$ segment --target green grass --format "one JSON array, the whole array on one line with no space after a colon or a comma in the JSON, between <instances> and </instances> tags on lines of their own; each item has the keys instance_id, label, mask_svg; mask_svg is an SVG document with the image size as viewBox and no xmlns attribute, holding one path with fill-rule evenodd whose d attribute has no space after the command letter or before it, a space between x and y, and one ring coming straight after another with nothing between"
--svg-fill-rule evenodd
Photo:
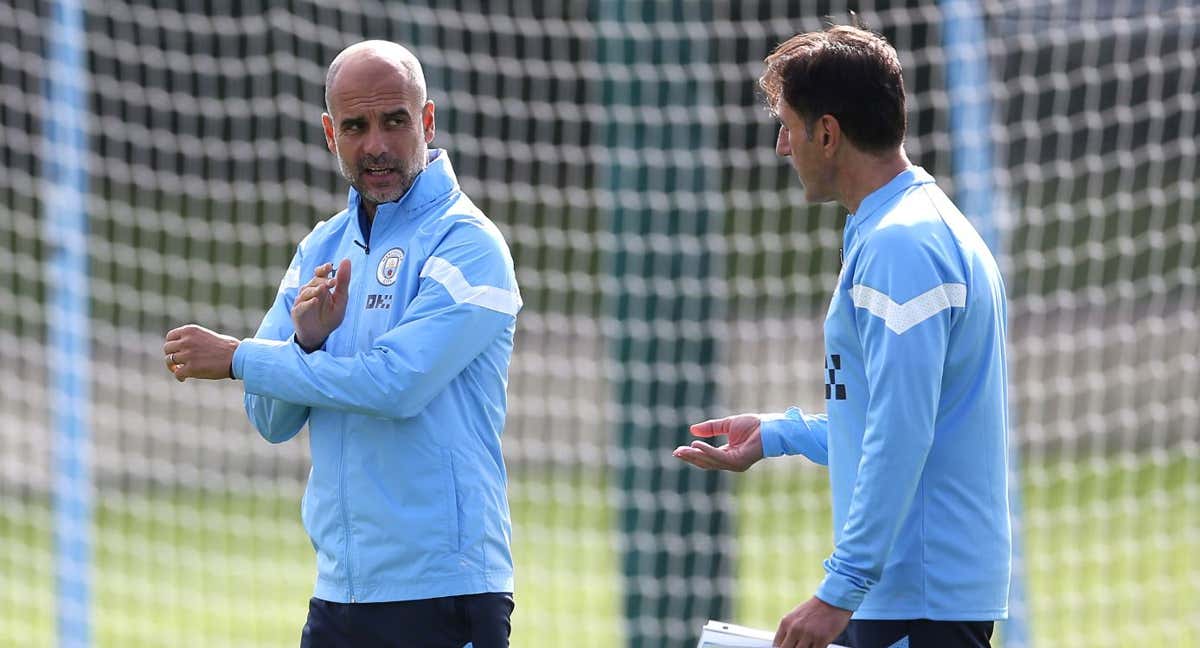
<instances>
[{"instance_id":1,"label":"green grass","mask_svg":"<svg viewBox=\"0 0 1200 648\"><path fill-rule=\"evenodd\" d=\"M1037 637L1065 646L1200 646L1200 492L1200 461L1196 457L1130 456L1126 459L1085 461L1058 464L1049 469L1031 471L1026 480L1026 550L1033 601L1032 625Z\"/></svg>"},{"instance_id":2,"label":"green grass","mask_svg":"<svg viewBox=\"0 0 1200 648\"><path fill-rule=\"evenodd\" d=\"M314 557L298 521L298 497L200 495L198 494L99 496L96 505L93 627L96 646L296 646L311 590ZM1034 634L1039 646L1200 645L1200 497L1200 459L1139 458L1052 464L1029 468L1025 478L1026 539ZM620 646L620 587L609 497L598 473L561 471L535 473L514 471L511 490L518 580L513 646ZM734 621L771 628L790 608L807 598L822 575L820 563L830 549L828 494L824 470L790 459L737 477L738 547ZM53 646L53 574L49 507L44 500L5 497L0 502L0 645Z\"/></svg>"},{"instance_id":3,"label":"green grass","mask_svg":"<svg viewBox=\"0 0 1200 648\"><path fill-rule=\"evenodd\" d=\"M270 497L191 495L106 497L97 502L97 523L94 530L93 629L96 646L296 645L312 584L312 551L298 520L298 506L293 500ZM5 574L0 621L0 645L52 646L53 615L50 513L45 501L16 506L6 503L0 518L0 571Z\"/></svg>"}]
</instances>

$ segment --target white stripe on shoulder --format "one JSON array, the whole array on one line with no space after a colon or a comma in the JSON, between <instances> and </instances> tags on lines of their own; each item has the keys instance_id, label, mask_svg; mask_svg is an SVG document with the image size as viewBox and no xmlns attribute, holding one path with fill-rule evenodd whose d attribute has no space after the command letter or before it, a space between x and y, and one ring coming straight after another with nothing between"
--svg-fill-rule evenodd
<instances>
[{"instance_id":1,"label":"white stripe on shoulder","mask_svg":"<svg viewBox=\"0 0 1200 648\"><path fill-rule=\"evenodd\" d=\"M300 269L298 265L292 265L286 272L281 282L277 292L281 293L290 289L298 288L300 284Z\"/></svg>"},{"instance_id":2,"label":"white stripe on shoulder","mask_svg":"<svg viewBox=\"0 0 1200 648\"><path fill-rule=\"evenodd\" d=\"M429 277L441 284L457 303L469 303L515 317L523 304L518 292L487 285L474 286L469 283L459 268L441 257L429 257L421 270L420 277Z\"/></svg>"},{"instance_id":3,"label":"white stripe on shoulder","mask_svg":"<svg viewBox=\"0 0 1200 648\"><path fill-rule=\"evenodd\" d=\"M933 288L903 304L896 303L887 294L861 284L853 286L851 290L852 301L856 307L867 309L870 313L884 320L887 327L899 335L943 310L953 307L966 307L966 285L959 283L946 283Z\"/></svg>"}]
</instances>

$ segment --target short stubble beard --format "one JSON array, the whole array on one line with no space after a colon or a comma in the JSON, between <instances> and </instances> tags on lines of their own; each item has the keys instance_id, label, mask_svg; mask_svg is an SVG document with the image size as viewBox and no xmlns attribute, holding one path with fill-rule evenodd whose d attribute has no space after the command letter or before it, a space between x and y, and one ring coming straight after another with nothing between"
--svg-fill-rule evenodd
<instances>
[{"instance_id":1,"label":"short stubble beard","mask_svg":"<svg viewBox=\"0 0 1200 648\"><path fill-rule=\"evenodd\" d=\"M396 201L403 197L411 187L417 176L427 166L428 148L422 145L408 164L401 164L397 161L394 165L401 181L395 190L384 194L376 194L366 189L360 179L368 163L384 162L385 164L393 162L386 158L377 160L363 157L353 169L339 152L336 156L338 161L339 170L343 176L360 195L371 203L379 204Z\"/></svg>"}]
</instances>

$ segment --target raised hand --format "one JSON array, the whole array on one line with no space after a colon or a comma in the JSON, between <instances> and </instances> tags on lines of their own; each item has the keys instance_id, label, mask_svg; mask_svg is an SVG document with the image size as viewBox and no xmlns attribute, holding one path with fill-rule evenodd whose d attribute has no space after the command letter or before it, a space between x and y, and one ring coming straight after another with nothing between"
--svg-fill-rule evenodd
<instances>
[{"instance_id":1,"label":"raised hand","mask_svg":"<svg viewBox=\"0 0 1200 648\"><path fill-rule=\"evenodd\" d=\"M738 472L743 472L763 457L759 417L752 414L741 414L724 418L705 421L691 426L690 431L694 436L709 438L723 435L728 437L728 443L719 447L715 447L706 442L695 440L688 446L680 446L673 452L673 456L700 468L711 470L717 469Z\"/></svg>"},{"instance_id":2,"label":"raised hand","mask_svg":"<svg viewBox=\"0 0 1200 648\"><path fill-rule=\"evenodd\" d=\"M315 269L313 278L300 290L292 308L291 315L298 343L307 352L315 351L321 347L330 333L340 325L344 317L348 299L351 265L349 259L343 259L334 274L332 263L323 264Z\"/></svg>"},{"instance_id":3,"label":"raised hand","mask_svg":"<svg viewBox=\"0 0 1200 648\"><path fill-rule=\"evenodd\" d=\"M236 338L221 334L198 325L190 324L172 330L167 333L163 349L167 369L181 382L189 378L214 379L232 378L232 363L234 352L241 341Z\"/></svg>"}]
</instances>

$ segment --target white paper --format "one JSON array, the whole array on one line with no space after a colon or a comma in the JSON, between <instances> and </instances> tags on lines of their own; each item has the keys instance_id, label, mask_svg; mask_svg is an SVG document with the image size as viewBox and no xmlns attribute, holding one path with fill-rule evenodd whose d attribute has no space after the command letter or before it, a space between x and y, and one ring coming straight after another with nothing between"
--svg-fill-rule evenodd
<instances>
[{"instance_id":1,"label":"white paper","mask_svg":"<svg viewBox=\"0 0 1200 648\"><path fill-rule=\"evenodd\" d=\"M773 648L774 632L746 627L723 622L710 620L705 625L698 643L697 648ZM846 648L837 644L830 644L830 648Z\"/></svg>"},{"instance_id":2,"label":"white paper","mask_svg":"<svg viewBox=\"0 0 1200 648\"><path fill-rule=\"evenodd\" d=\"M771 648L774 633L717 621L709 620L704 627L697 648Z\"/></svg>"}]
</instances>

